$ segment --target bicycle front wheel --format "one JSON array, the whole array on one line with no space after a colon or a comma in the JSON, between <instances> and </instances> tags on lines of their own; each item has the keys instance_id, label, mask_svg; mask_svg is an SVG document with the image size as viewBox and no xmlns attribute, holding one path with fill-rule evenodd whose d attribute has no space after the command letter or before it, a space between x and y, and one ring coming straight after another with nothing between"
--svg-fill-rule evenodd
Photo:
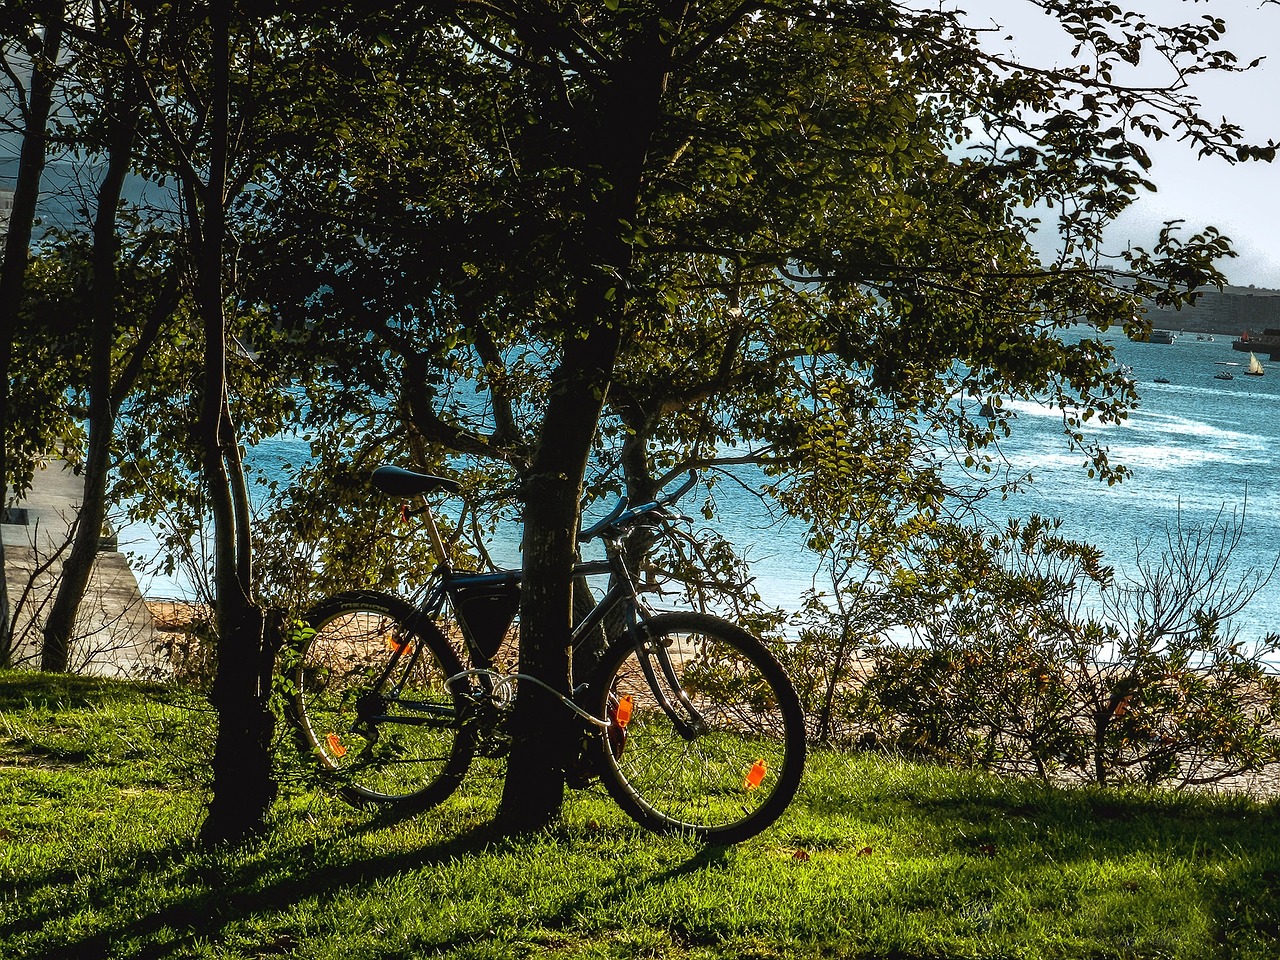
<instances>
[{"instance_id":1,"label":"bicycle front wheel","mask_svg":"<svg viewBox=\"0 0 1280 960\"><path fill-rule=\"evenodd\" d=\"M463 669L456 653L431 622L411 630L414 607L399 598L370 592L352 592L331 597L307 614L294 675L293 714L305 746L337 784L344 798L357 805L402 805L418 809L439 803L454 791L469 766L475 745L462 723L462 703L445 682Z\"/></svg>"},{"instance_id":2,"label":"bicycle front wheel","mask_svg":"<svg viewBox=\"0 0 1280 960\"><path fill-rule=\"evenodd\" d=\"M598 767L604 785L621 807L642 826L659 831L685 831L719 843L735 843L761 832L781 815L799 787L805 755L805 728L802 708L793 686L780 664L759 640L727 621L693 612L658 615L648 625L650 639L641 644L620 643L607 650L591 687L597 716L610 718L611 726L598 737Z\"/></svg>"}]
</instances>

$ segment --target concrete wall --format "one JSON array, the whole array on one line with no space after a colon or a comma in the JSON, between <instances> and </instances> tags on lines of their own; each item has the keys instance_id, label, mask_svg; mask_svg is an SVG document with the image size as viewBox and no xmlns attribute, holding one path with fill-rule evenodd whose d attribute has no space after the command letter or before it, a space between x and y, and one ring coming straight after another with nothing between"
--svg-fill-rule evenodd
<instances>
[{"instance_id":1,"label":"concrete wall","mask_svg":"<svg viewBox=\"0 0 1280 960\"><path fill-rule=\"evenodd\" d=\"M41 626L60 577L62 558L68 548L82 494L81 479L59 460L38 471L31 491L6 514L7 522L0 524L5 550L5 572L18 646L17 657L20 665L38 666ZM72 667L76 672L150 678L164 675L167 668L158 650L153 618L126 557L116 550L114 537L107 535L100 540L101 547L72 640Z\"/></svg>"}]
</instances>

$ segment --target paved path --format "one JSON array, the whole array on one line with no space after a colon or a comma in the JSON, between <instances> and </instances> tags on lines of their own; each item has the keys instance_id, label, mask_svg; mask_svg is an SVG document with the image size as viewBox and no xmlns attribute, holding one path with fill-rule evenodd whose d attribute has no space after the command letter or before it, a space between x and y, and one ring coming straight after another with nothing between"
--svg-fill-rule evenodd
<instances>
[{"instance_id":1,"label":"paved path","mask_svg":"<svg viewBox=\"0 0 1280 960\"><path fill-rule=\"evenodd\" d=\"M6 522L0 526L5 550L6 572L10 603L16 607L15 632L19 642L18 662L37 667L39 656L39 626L52 599L82 495L82 481L63 463L57 460L38 472L26 498L11 509ZM120 676L156 676L155 635L152 618L127 559L115 549L114 538L104 536L78 620L72 645L72 668L78 672Z\"/></svg>"}]
</instances>

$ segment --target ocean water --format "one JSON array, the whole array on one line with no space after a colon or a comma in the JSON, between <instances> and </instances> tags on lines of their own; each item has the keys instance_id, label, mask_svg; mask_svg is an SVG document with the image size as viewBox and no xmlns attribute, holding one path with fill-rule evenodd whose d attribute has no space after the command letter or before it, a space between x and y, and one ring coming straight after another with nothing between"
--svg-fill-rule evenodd
<instances>
[{"instance_id":1,"label":"ocean water","mask_svg":"<svg viewBox=\"0 0 1280 960\"><path fill-rule=\"evenodd\" d=\"M1270 569L1280 551L1280 361L1262 378L1242 374L1249 355L1233 351L1229 335L1198 341L1193 334L1180 336L1172 345L1131 342L1119 336L1114 343L1118 362L1131 367L1142 398L1139 407L1124 424L1090 428L1109 447L1112 460L1129 466L1134 476L1113 488L1085 476L1082 456L1066 448L1059 411L1029 403L1015 404L1014 435L1001 446L1013 469L1033 471L1035 484L1004 503L989 501L985 510L994 522L1036 514L1063 519L1063 535L1097 544L1120 572L1132 568L1137 550L1162 550L1169 526L1181 522L1185 527L1243 515L1244 537L1232 557L1231 576ZM718 529L748 555L758 591L769 604L797 610L806 591L825 586L816 556L805 549L803 526L776 520L755 497L735 493L732 483L717 486ZM1280 629L1280 580L1277 576L1234 621L1246 639ZM261 445L249 457L261 474L306 454L302 443L283 438ZM150 597L191 597L194 591L182 578L142 574L143 591ZM492 546L495 560L504 565L519 565L518 530L509 527ZM154 552L154 537L144 528L125 528L120 539L140 559ZM1226 370L1235 375L1231 381L1216 380L1213 374Z\"/></svg>"},{"instance_id":2,"label":"ocean water","mask_svg":"<svg viewBox=\"0 0 1280 960\"><path fill-rule=\"evenodd\" d=\"M1125 423L1091 430L1108 446L1112 461L1129 466L1134 476L1111 488L1085 477L1080 458L1063 447L1059 412L1026 404L1017 405L1018 422L1006 449L1014 466L1034 471L1036 482L1005 507L1010 515L1025 516L1034 513L1062 518L1064 535L1098 544L1119 572L1133 571L1136 550L1159 551L1166 547L1166 530L1179 523L1185 527L1241 519L1244 536L1232 554L1229 578L1238 579L1272 568L1280 548L1280 360L1273 367L1265 356L1259 359L1270 369L1263 377L1244 376L1249 354L1232 351L1230 335L1198 340L1194 334L1183 334L1172 344L1135 343L1121 337L1114 343L1117 361L1130 367L1142 399ZM1247 639L1280 630L1280 576L1259 592L1233 621ZM1214 377L1224 370L1234 376L1228 382Z\"/></svg>"}]
</instances>

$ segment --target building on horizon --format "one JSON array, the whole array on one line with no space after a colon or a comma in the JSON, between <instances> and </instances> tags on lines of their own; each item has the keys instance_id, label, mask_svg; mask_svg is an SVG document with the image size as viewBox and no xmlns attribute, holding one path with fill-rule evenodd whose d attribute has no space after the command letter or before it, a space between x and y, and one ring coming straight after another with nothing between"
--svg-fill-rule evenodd
<instances>
[{"instance_id":1,"label":"building on horizon","mask_svg":"<svg viewBox=\"0 0 1280 960\"><path fill-rule=\"evenodd\" d=\"M14 200L14 192L6 188L0 187L0 240L7 236L9 222Z\"/></svg>"},{"instance_id":2,"label":"building on horizon","mask_svg":"<svg viewBox=\"0 0 1280 960\"><path fill-rule=\"evenodd\" d=\"M1246 331L1260 332L1270 328L1280 328L1280 290L1253 287L1227 286L1221 290L1211 289L1202 293L1194 306L1184 306L1179 310L1157 307L1151 308L1148 314L1153 327L1194 332L1229 333L1237 336Z\"/></svg>"}]
</instances>

